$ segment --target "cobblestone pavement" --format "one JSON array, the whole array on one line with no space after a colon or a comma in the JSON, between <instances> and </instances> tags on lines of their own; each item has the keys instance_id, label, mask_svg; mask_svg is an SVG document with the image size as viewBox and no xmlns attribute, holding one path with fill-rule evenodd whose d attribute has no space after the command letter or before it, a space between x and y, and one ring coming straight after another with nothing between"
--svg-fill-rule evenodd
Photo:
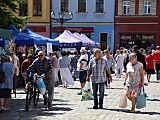
<instances>
[{"instance_id":1,"label":"cobblestone pavement","mask_svg":"<svg viewBox=\"0 0 160 120\"><path fill-rule=\"evenodd\" d=\"M81 95L77 95L77 94L80 90L80 86L79 81L76 81L74 86L71 86L66 89L61 86L55 88L55 93L53 103L51 110L45 110L42 97L41 95L41 98L37 108L34 108L32 104L31 109L29 112L25 112L25 94L17 94L16 98L13 97L10 101L9 105L10 111L6 112L0 113L0 120L49 120L53 119L58 120L160 120L160 83L159 83L155 80L155 76L153 76L151 82L148 87L145 87L148 96L147 103L147 107L144 108L136 111L139 111L135 113L130 113L128 112L131 106L131 102L129 100L128 103L128 107L125 109L120 109L118 106L119 101L122 88L123 80L122 78L117 78L113 77L113 83L111 84L111 88L105 90L104 107L103 109L98 109L96 110L92 109L93 105L93 100L87 101L81 101ZM19 89L18 93L19 92L23 93L23 91Z\"/></svg>"}]
</instances>

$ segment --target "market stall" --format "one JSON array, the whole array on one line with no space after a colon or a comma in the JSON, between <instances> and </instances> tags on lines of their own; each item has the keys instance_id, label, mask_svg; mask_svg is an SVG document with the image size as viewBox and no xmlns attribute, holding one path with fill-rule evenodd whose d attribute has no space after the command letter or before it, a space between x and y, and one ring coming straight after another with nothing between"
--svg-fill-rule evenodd
<instances>
[{"instance_id":1,"label":"market stall","mask_svg":"<svg viewBox=\"0 0 160 120\"><path fill-rule=\"evenodd\" d=\"M60 48L73 48L80 47L85 45L85 43L84 43L79 39L71 35L68 30L65 30L60 36L54 39L54 40L58 40L60 45L59 44Z\"/></svg>"}]
</instances>

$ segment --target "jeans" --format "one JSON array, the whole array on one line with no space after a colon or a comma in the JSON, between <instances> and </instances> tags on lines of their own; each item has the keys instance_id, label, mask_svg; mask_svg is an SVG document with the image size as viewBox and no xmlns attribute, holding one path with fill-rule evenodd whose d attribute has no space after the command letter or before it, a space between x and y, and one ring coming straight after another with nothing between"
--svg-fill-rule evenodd
<instances>
[{"instance_id":1,"label":"jeans","mask_svg":"<svg viewBox=\"0 0 160 120\"><path fill-rule=\"evenodd\" d=\"M98 96L97 94L98 90L98 86L99 88L99 94L100 92L99 99L99 105L103 105L104 91L104 89L105 83L92 83L93 94L94 98L94 105L97 106L98 106Z\"/></svg>"},{"instance_id":2,"label":"jeans","mask_svg":"<svg viewBox=\"0 0 160 120\"><path fill-rule=\"evenodd\" d=\"M47 101L51 103L52 103L54 92L54 81L52 80L48 80L44 79L44 81L46 88L48 91L48 100ZM43 97L45 97L46 99L47 95L47 91Z\"/></svg>"}]
</instances>

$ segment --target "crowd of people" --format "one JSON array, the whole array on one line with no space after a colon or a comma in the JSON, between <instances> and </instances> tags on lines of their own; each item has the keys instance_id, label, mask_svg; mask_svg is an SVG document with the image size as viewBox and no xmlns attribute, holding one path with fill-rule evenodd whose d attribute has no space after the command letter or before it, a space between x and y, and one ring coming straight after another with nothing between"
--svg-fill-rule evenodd
<instances>
[{"instance_id":1,"label":"crowd of people","mask_svg":"<svg viewBox=\"0 0 160 120\"><path fill-rule=\"evenodd\" d=\"M1 111L9 110L7 105L10 97L11 99L11 91L16 89L16 80L22 80L25 88L29 84L28 77L30 73L35 74L39 77L43 78L43 80L48 91L43 95L44 101L44 105L47 105L51 109L52 105L54 90L54 86L59 85L61 80L64 88L66 88L70 85L74 85L74 80L79 80L80 82L81 91L77 94L81 95L84 87L87 81L92 83L93 96L94 100L94 104L93 109L103 108L103 102L105 87L109 88L112 81L112 77L114 74L116 78L120 78L124 79L124 86L127 86L127 95L128 99L132 101L132 106L131 111L135 111L136 97L140 90L144 85L144 78L145 74L148 82L150 82L151 74L156 74L158 81L160 78L160 46L156 46L156 50L151 50L145 51L143 48L139 49L137 45L134 45L131 50L127 50L126 48L122 47L115 52L114 56L113 53L110 49L110 47L103 51L99 48L95 48L91 50L84 47L81 47L80 51L67 51L63 50L59 51L55 51L47 56L45 52L41 50L36 49L34 56L30 54L26 56L25 54L21 54L18 56L14 53L5 56L1 62L1 66L5 74L5 81L2 83L0 83L0 103ZM98 101L98 89L100 94Z\"/></svg>"}]
</instances>

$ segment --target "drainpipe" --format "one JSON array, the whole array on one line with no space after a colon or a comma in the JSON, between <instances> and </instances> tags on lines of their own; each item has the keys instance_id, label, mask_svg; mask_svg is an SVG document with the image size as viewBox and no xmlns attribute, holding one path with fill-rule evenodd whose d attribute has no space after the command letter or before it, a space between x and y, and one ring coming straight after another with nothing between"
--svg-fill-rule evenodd
<instances>
[{"instance_id":1,"label":"drainpipe","mask_svg":"<svg viewBox=\"0 0 160 120\"><path fill-rule=\"evenodd\" d=\"M115 21L116 9L116 5L119 3L117 1L119 0L115 0L114 4L115 2L114 7L114 48L113 46L114 50L113 52L114 54L116 50L115 49L115 45L116 45L115 41L116 35L116 29L115 24L116 26Z\"/></svg>"},{"instance_id":2,"label":"drainpipe","mask_svg":"<svg viewBox=\"0 0 160 120\"><path fill-rule=\"evenodd\" d=\"M51 16L52 8L52 0L50 0L50 14L49 12L50 18L50 38L52 38L52 20Z\"/></svg>"}]
</instances>

